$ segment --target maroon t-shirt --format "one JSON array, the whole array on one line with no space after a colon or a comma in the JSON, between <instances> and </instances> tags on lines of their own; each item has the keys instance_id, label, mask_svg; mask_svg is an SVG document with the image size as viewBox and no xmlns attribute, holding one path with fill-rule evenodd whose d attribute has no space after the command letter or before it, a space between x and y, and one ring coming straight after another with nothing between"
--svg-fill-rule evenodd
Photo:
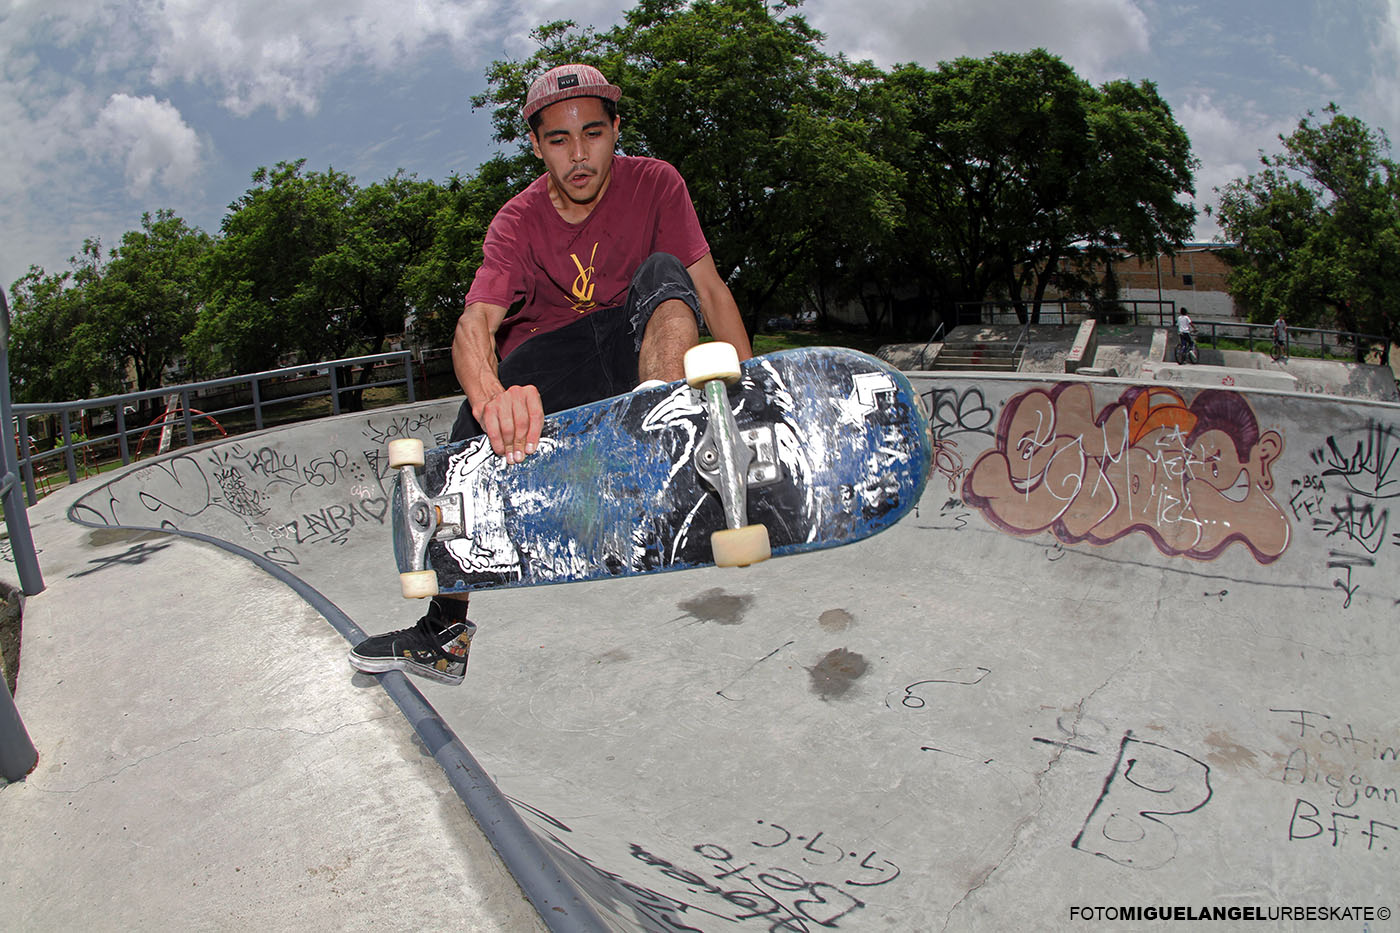
<instances>
[{"instance_id":1,"label":"maroon t-shirt","mask_svg":"<svg viewBox=\"0 0 1400 933\"><path fill-rule=\"evenodd\" d=\"M505 320L496 335L499 355L503 358L530 337L557 329L592 311L623 306L633 272L655 251L674 254L687 268L710 251L683 179L673 166L661 160L617 155L613 159L610 185L588 218L575 225L564 221L549 199L546 175L537 179L496 213L483 243L484 260L465 299L468 305L478 301L508 308L523 296L523 308Z\"/></svg>"}]
</instances>

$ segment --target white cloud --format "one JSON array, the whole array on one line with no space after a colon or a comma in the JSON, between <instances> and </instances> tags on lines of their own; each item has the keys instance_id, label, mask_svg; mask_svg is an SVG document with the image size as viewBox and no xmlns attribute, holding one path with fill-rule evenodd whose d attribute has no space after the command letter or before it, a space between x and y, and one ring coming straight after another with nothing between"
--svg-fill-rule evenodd
<instances>
[{"instance_id":1,"label":"white cloud","mask_svg":"<svg viewBox=\"0 0 1400 933\"><path fill-rule=\"evenodd\" d=\"M411 70L417 55L448 49L464 63L497 54L499 9L483 0L287 0L0 0L0 217L0 284L7 284L30 262L55 271L88 235L114 236L149 207L148 196L170 205L172 194L201 187L200 172L219 158L211 149L218 105L239 118L266 107L280 117L315 112L323 97L348 76L370 71L376 79ZM202 122L181 115L170 98L190 99Z\"/></svg>"},{"instance_id":2,"label":"white cloud","mask_svg":"<svg viewBox=\"0 0 1400 933\"><path fill-rule=\"evenodd\" d=\"M121 93L112 95L97 117L95 126L89 137L89 147L97 158L118 161L122 164L129 193L134 197L142 197L158 184L165 189L186 189L196 177L201 166L203 146L198 135L184 120L177 109L167 100L157 100L151 96L135 97Z\"/></svg>"},{"instance_id":3,"label":"white cloud","mask_svg":"<svg viewBox=\"0 0 1400 933\"><path fill-rule=\"evenodd\" d=\"M314 112L328 84L348 72L367 68L385 73L403 65L430 44L444 44L465 57L479 51L493 34L492 13L485 3L448 0L419 0L410 4L377 0L344 0L334 4L318 0L247 0L243 3L210 5L206 0L145 0L155 52L151 78L158 86L177 81L207 85L221 95L224 107L241 116L267 106L283 117L292 111Z\"/></svg>"},{"instance_id":4,"label":"white cloud","mask_svg":"<svg viewBox=\"0 0 1400 933\"><path fill-rule=\"evenodd\" d=\"M1365 93L1367 108L1379 120L1381 127L1400 127L1400 0L1384 0L1375 28L1371 51L1373 59L1369 84Z\"/></svg>"},{"instance_id":5,"label":"white cloud","mask_svg":"<svg viewBox=\"0 0 1400 933\"><path fill-rule=\"evenodd\" d=\"M578 24L581 29L591 26L602 33L623 21L626 10L637 5L635 0L519 0L510 7L497 9L501 30L501 39L506 53L513 58L527 58L537 50L538 46L530 37L530 33L540 25L561 20L569 20Z\"/></svg>"},{"instance_id":6,"label":"white cloud","mask_svg":"<svg viewBox=\"0 0 1400 933\"><path fill-rule=\"evenodd\" d=\"M1184 105L1174 108L1174 116L1190 137L1194 155L1202 162L1195 176L1196 193L1195 202L1199 208L1219 203L1215 188L1224 188L1232 181L1262 170L1259 153L1276 154L1282 150L1278 137L1296 128L1296 119L1281 118L1250 111L1225 110L1208 95L1198 94L1189 98ZM1198 218L1197 239L1207 239L1219 232L1218 224L1202 212Z\"/></svg>"},{"instance_id":7,"label":"white cloud","mask_svg":"<svg viewBox=\"0 0 1400 933\"><path fill-rule=\"evenodd\" d=\"M801 9L813 24L828 34L828 50L840 49L857 59L869 58L884 69L903 62L917 62L927 67L961 56L981 57L996 51L1023 52L1040 46L1065 59L1085 78L1096 83L1122 74L1114 62L1127 61L1149 49L1149 29L1146 15L1132 0L1047 0L1035 3L1011 0L968 3L963 0L932 0L918 4L900 0L870 0L855 4L840 0L813 0Z\"/></svg>"}]
</instances>

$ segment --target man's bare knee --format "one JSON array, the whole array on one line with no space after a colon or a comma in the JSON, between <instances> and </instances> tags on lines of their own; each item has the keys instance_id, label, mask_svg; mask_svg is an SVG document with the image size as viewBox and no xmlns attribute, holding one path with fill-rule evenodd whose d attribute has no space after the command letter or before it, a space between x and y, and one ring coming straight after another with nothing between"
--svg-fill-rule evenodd
<instances>
[{"instance_id":1,"label":"man's bare knee","mask_svg":"<svg viewBox=\"0 0 1400 933\"><path fill-rule=\"evenodd\" d=\"M684 378L684 353L699 342L699 332L694 312L687 303L676 299L669 299L655 309L644 332L639 361L639 376L641 380L656 379L668 382Z\"/></svg>"}]
</instances>

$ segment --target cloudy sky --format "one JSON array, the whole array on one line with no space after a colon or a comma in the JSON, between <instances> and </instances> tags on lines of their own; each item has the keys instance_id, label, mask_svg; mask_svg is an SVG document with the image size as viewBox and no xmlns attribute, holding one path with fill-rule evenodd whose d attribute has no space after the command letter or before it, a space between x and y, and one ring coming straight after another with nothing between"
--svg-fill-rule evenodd
<instances>
[{"instance_id":1,"label":"cloudy sky","mask_svg":"<svg viewBox=\"0 0 1400 933\"><path fill-rule=\"evenodd\" d=\"M216 233L228 205L247 189L256 167L305 157L310 169L336 168L369 185L402 168L425 179L444 180L454 171L469 174L494 151L486 112L472 112L466 100L484 88L484 68L494 59L529 55L531 27L561 17L603 28L619 20L625 4L616 0L0 0L0 281L6 288L32 265L61 272L88 237L112 246L148 212L169 207L193 225ZM1277 136L1331 101L1390 135L1400 128L1400 0L862 0L807 0L801 11L828 36L827 48L888 67L911 60L929 67L958 56L1046 47L1094 83L1118 77L1153 80L1190 136L1198 159L1198 206L1213 202L1213 188L1256 169L1258 150L1277 151ZM1208 240L1217 230L1203 216L1196 237Z\"/></svg>"}]
</instances>

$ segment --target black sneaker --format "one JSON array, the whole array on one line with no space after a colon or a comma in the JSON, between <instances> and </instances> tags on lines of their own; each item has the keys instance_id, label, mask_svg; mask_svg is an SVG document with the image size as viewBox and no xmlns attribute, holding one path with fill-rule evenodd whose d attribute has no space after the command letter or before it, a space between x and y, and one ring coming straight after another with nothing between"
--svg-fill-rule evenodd
<instances>
[{"instance_id":1,"label":"black sneaker","mask_svg":"<svg viewBox=\"0 0 1400 933\"><path fill-rule=\"evenodd\" d=\"M373 673L401 670L450 685L460 684L463 680L468 661L471 640L477 626L467 619L444 627L434 619L434 613L429 612L414 627L367 638L348 653L351 665L362 672Z\"/></svg>"}]
</instances>

